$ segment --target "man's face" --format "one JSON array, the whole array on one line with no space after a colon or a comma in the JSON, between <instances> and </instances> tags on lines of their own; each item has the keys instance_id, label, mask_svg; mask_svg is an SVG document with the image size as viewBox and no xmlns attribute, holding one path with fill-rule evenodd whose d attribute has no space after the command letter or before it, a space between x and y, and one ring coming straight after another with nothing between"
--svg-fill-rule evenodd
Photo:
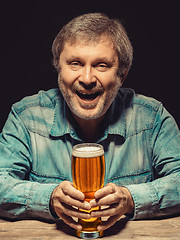
<instances>
[{"instance_id":1,"label":"man's face","mask_svg":"<svg viewBox=\"0 0 180 240\"><path fill-rule=\"evenodd\" d=\"M99 43L89 43L79 42L73 45L66 43L60 56L59 67L60 65L60 71L58 79L60 89L71 111L76 117L87 120L93 119L97 119L103 116L110 106L122 84L120 80L117 75L118 65L118 57L116 51L114 50L112 42L106 37L100 39Z\"/></svg>"}]
</instances>

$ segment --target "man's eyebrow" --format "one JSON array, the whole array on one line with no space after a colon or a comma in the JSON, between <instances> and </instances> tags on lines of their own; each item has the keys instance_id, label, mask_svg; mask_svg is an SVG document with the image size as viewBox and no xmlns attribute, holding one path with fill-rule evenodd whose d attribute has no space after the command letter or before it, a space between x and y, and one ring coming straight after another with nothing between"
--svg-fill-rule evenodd
<instances>
[{"instance_id":1,"label":"man's eyebrow","mask_svg":"<svg viewBox=\"0 0 180 240\"><path fill-rule=\"evenodd\" d=\"M94 61L99 62L104 62L113 63L117 60L114 58L100 57L98 58Z\"/></svg>"},{"instance_id":2,"label":"man's eyebrow","mask_svg":"<svg viewBox=\"0 0 180 240\"><path fill-rule=\"evenodd\" d=\"M67 60L80 60L81 58L77 56L72 56L74 55L67 57Z\"/></svg>"},{"instance_id":3,"label":"man's eyebrow","mask_svg":"<svg viewBox=\"0 0 180 240\"><path fill-rule=\"evenodd\" d=\"M114 64L116 62L116 58L99 57L93 60L95 61L92 62L96 63L99 63L104 62L110 64ZM80 61L84 62L84 59L83 58L79 56L71 55L72 56L68 56L66 60L67 62L74 61Z\"/></svg>"}]
</instances>

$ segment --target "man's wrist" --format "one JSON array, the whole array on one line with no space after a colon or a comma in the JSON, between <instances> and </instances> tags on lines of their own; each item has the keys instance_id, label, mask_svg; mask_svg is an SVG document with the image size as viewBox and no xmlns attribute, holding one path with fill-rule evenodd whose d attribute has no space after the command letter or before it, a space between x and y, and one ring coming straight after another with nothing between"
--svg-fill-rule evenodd
<instances>
[{"instance_id":1,"label":"man's wrist","mask_svg":"<svg viewBox=\"0 0 180 240\"><path fill-rule=\"evenodd\" d=\"M132 215L134 212L134 202L132 196L130 192L126 187L122 187L124 192L125 192L125 194L127 197L127 209L125 214L130 215Z\"/></svg>"},{"instance_id":2,"label":"man's wrist","mask_svg":"<svg viewBox=\"0 0 180 240\"><path fill-rule=\"evenodd\" d=\"M54 218L55 219L59 219L59 217L56 213L56 212L53 207L53 203L52 194L50 200L49 205L49 209L51 214Z\"/></svg>"},{"instance_id":3,"label":"man's wrist","mask_svg":"<svg viewBox=\"0 0 180 240\"><path fill-rule=\"evenodd\" d=\"M54 219L59 219L59 217L56 213L52 206L50 205L49 207L51 215L52 215Z\"/></svg>"}]
</instances>

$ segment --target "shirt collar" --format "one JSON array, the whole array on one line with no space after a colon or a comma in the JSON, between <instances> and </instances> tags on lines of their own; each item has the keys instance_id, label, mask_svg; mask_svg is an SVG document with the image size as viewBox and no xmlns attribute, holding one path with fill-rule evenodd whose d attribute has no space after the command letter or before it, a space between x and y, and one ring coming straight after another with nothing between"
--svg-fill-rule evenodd
<instances>
[{"instance_id":1,"label":"shirt collar","mask_svg":"<svg viewBox=\"0 0 180 240\"><path fill-rule=\"evenodd\" d=\"M50 131L50 135L54 137L57 137L62 136L69 133L70 134L74 132L73 128L71 126L67 120L66 115L66 104L60 92L59 97L60 98L57 98L54 114L54 118L52 126Z\"/></svg>"},{"instance_id":2,"label":"shirt collar","mask_svg":"<svg viewBox=\"0 0 180 240\"><path fill-rule=\"evenodd\" d=\"M106 117L104 120L106 123L107 127L104 133L104 137L102 137L103 139L107 137L108 133L109 134L119 135L125 139L126 137L126 121L125 108L123 100L120 93L119 95L119 92L112 104L106 115Z\"/></svg>"},{"instance_id":3,"label":"shirt collar","mask_svg":"<svg viewBox=\"0 0 180 240\"><path fill-rule=\"evenodd\" d=\"M115 99L110 108L106 114L106 116L104 120L104 124L108 127L105 127L106 130L101 138L98 142L104 139L109 135L107 134L114 134L122 136L125 140L126 136L126 124L125 109L123 101L121 94L118 94ZM51 130L50 131L50 135L54 137L58 137L62 136L66 134L69 134L75 138L79 140L80 140L71 124L69 122L66 117L66 114L67 106L61 94L60 93L59 98L57 98L54 114L54 118Z\"/></svg>"}]
</instances>

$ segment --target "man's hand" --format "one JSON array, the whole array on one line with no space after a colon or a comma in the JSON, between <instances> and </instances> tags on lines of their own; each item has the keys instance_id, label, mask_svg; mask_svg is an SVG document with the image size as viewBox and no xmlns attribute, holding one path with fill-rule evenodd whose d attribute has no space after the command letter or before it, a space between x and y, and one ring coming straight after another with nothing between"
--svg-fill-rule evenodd
<instances>
[{"instance_id":1,"label":"man's hand","mask_svg":"<svg viewBox=\"0 0 180 240\"><path fill-rule=\"evenodd\" d=\"M134 210L134 203L131 195L127 188L123 187L119 187L112 183L109 183L104 187L96 192L94 196L96 198L90 201L90 203L91 207L102 206L108 206L108 208L96 211L91 212L91 217L109 217L107 221L102 223L102 225L99 225L97 229L100 231L104 230L110 227L116 223L122 215L127 214L132 214Z\"/></svg>"},{"instance_id":2,"label":"man's hand","mask_svg":"<svg viewBox=\"0 0 180 240\"><path fill-rule=\"evenodd\" d=\"M88 202L84 201L85 196L82 192L74 188L72 183L68 181L61 182L54 190L51 196L50 207L50 208L54 210L57 215L67 224L73 228L77 230L81 231L82 227L80 224L75 221L74 221L72 217L87 219L91 218L89 213L87 213L78 211L78 207L79 208L86 210L90 210L91 208L90 204Z\"/></svg>"}]
</instances>

